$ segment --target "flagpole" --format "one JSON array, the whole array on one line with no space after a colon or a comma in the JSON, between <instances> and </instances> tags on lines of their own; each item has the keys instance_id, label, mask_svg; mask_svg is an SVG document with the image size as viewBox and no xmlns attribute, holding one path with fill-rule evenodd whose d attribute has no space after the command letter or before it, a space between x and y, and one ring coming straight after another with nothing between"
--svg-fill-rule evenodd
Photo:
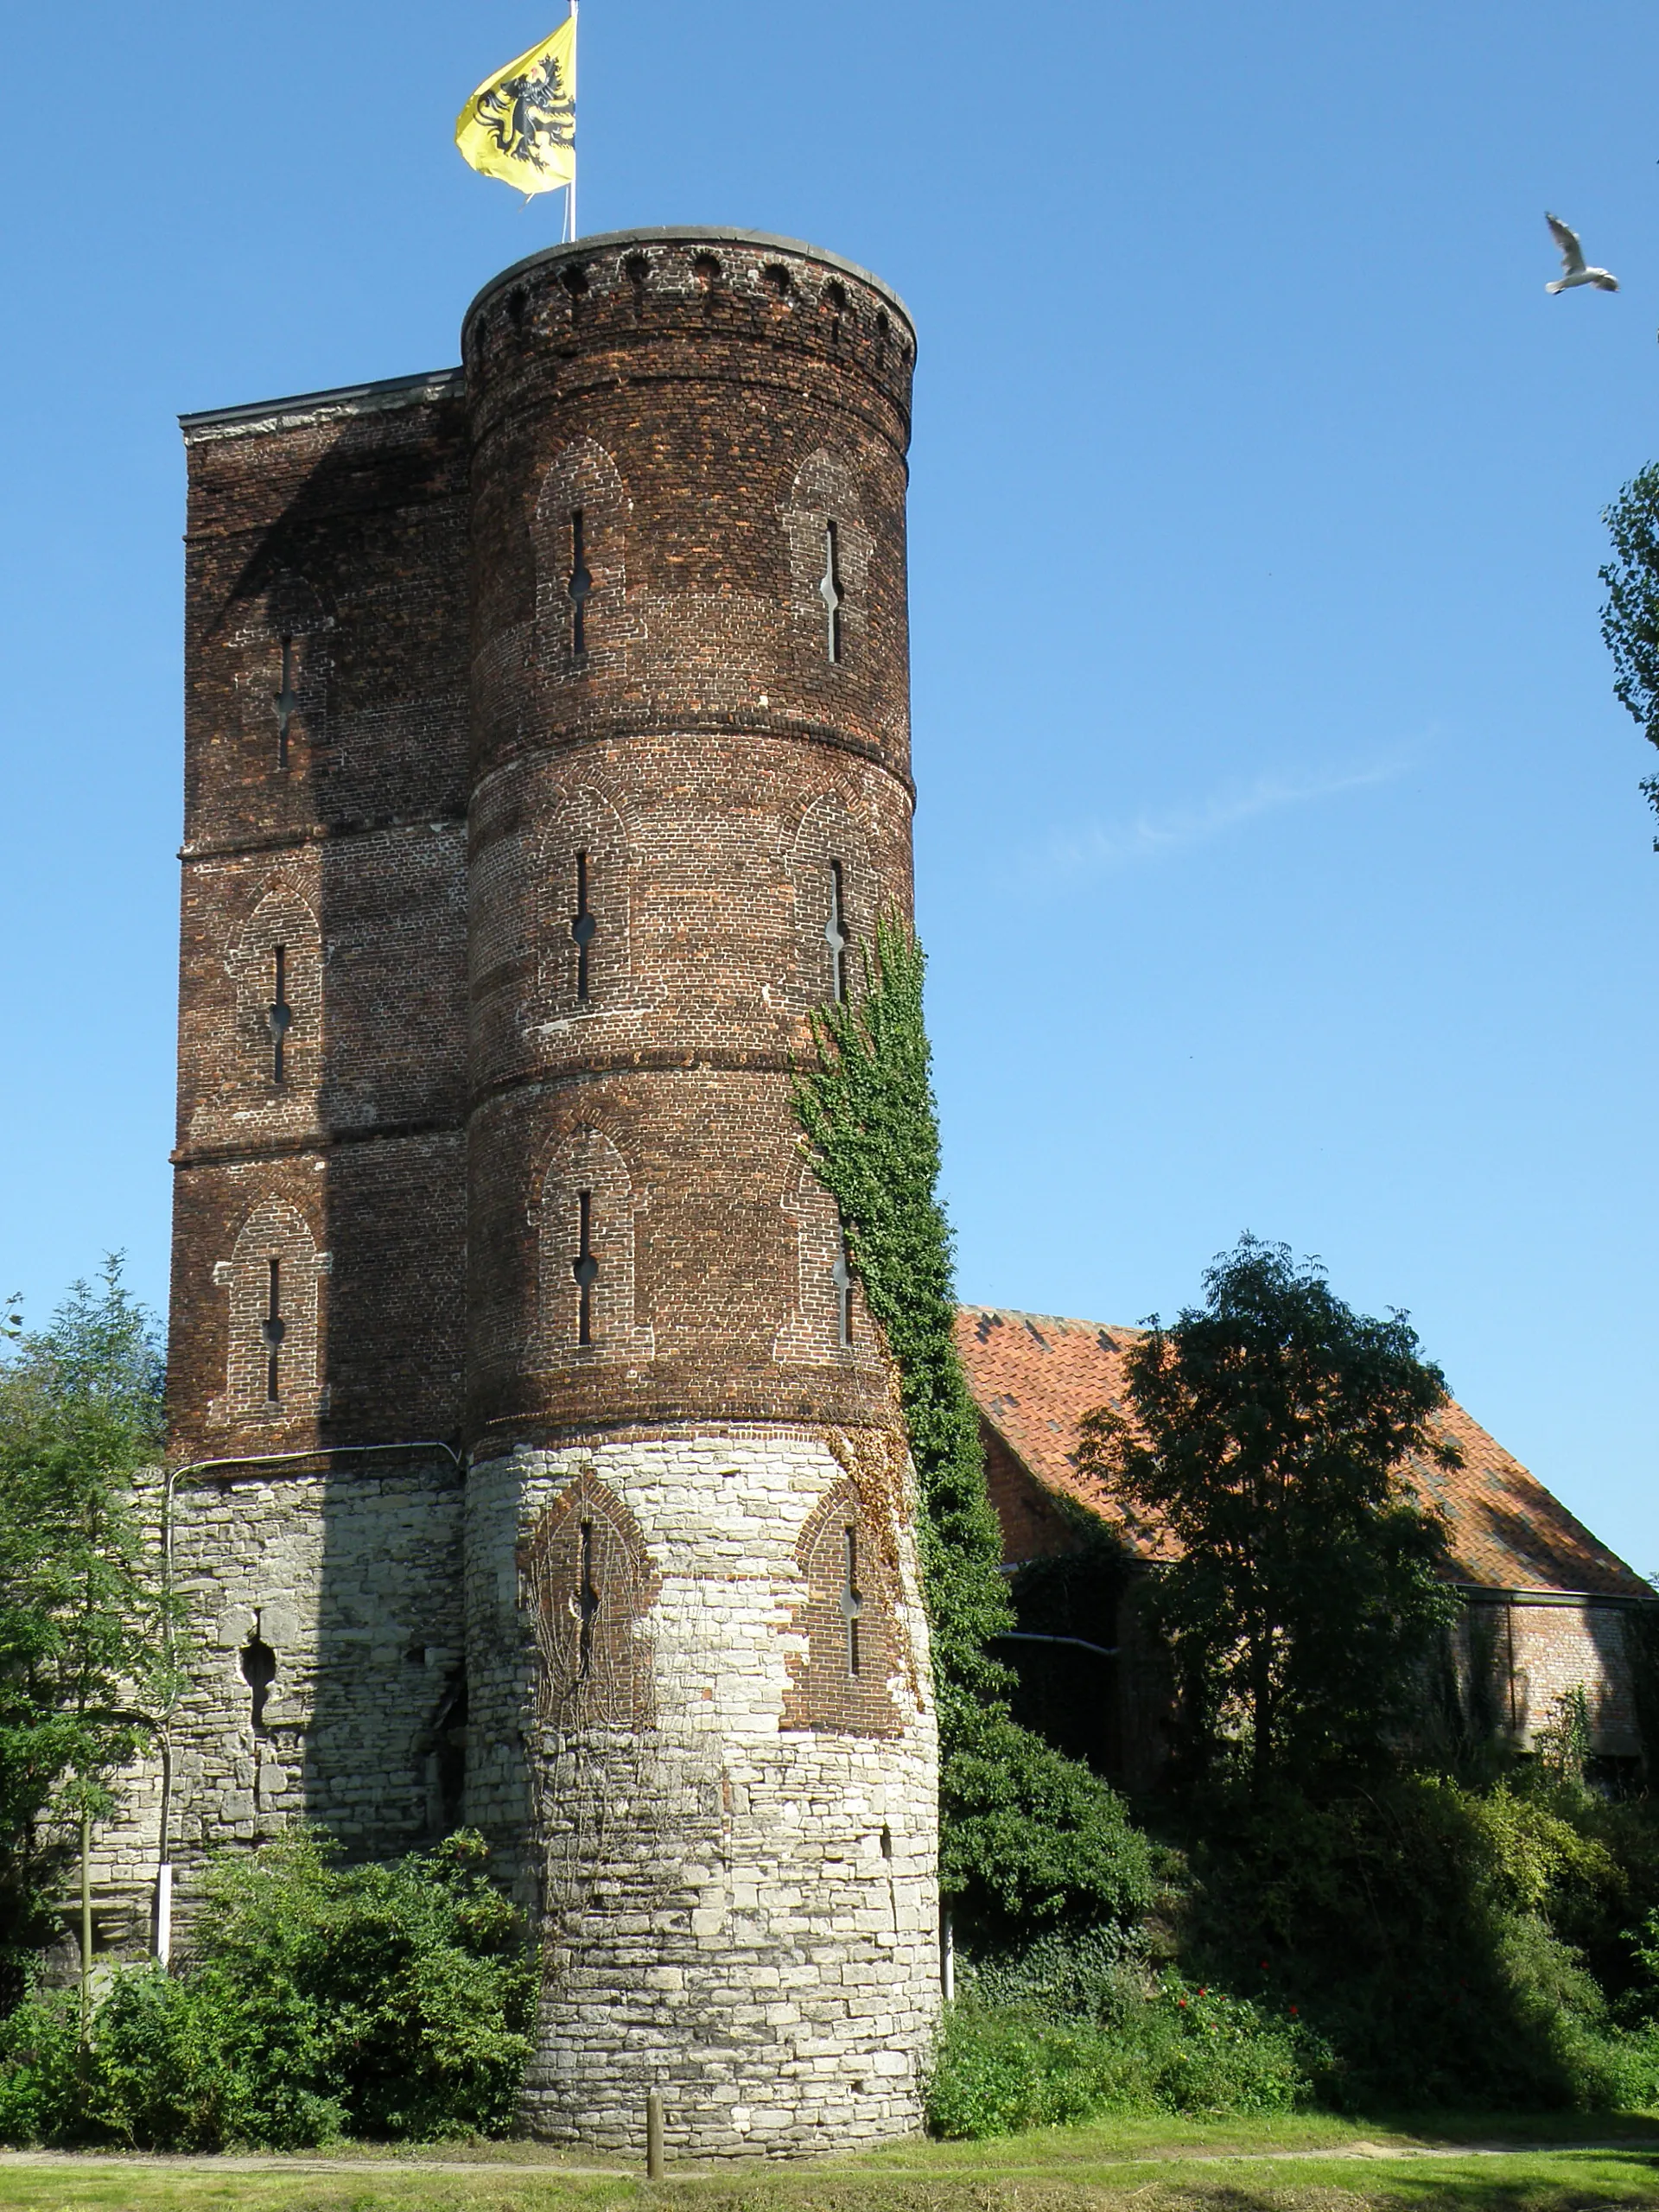
<instances>
[{"instance_id":1,"label":"flagpole","mask_svg":"<svg viewBox=\"0 0 1659 2212\"><path fill-rule=\"evenodd\" d=\"M576 237L576 182L575 178L576 154L573 134L572 157L572 174L567 190L567 205L566 214L569 241L574 243ZM569 17L573 26L577 22L578 0L569 0ZM572 46L573 74L575 74L576 35L573 28Z\"/></svg>"}]
</instances>

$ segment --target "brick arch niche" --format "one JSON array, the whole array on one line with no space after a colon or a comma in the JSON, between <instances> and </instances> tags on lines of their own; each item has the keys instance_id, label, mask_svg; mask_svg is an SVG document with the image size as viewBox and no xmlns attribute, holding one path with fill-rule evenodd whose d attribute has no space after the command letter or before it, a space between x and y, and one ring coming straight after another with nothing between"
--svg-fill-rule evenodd
<instances>
[{"instance_id":1,"label":"brick arch niche","mask_svg":"<svg viewBox=\"0 0 1659 2212\"><path fill-rule=\"evenodd\" d=\"M213 1277L228 1299L226 1392L209 1404L209 1421L215 1425L257 1423L274 1427L316 1417L327 1409L327 1389L320 1386L321 1342L321 1281L330 1269L330 1255L319 1252L312 1229L297 1206L272 1194L252 1206L238 1233L230 1259L216 1263Z\"/></svg>"},{"instance_id":2,"label":"brick arch niche","mask_svg":"<svg viewBox=\"0 0 1659 2212\"><path fill-rule=\"evenodd\" d=\"M631 504L613 458L601 444L586 436L569 444L555 457L543 476L537 503L533 531L537 575L537 661L543 673L557 680L613 667L623 658L630 632L626 595L626 531Z\"/></svg>"},{"instance_id":3,"label":"brick arch niche","mask_svg":"<svg viewBox=\"0 0 1659 2212\"><path fill-rule=\"evenodd\" d=\"M780 1726L868 1737L898 1736L903 1730L890 1686L900 1666L900 1640L895 1618L893 1580L876 1531L850 1479L835 1486L810 1516L796 1548L795 1560L806 1588L791 1625L806 1637L807 1650L789 1655L790 1679Z\"/></svg>"},{"instance_id":4,"label":"brick arch niche","mask_svg":"<svg viewBox=\"0 0 1659 2212\"><path fill-rule=\"evenodd\" d=\"M856 668L863 664L868 629L869 573L874 540L865 521L854 470L842 456L825 448L811 453L797 472L782 518L787 549L790 631L795 659L804 669Z\"/></svg>"},{"instance_id":5,"label":"brick arch niche","mask_svg":"<svg viewBox=\"0 0 1659 2212\"><path fill-rule=\"evenodd\" d=\"M232 938L224 961L235 994L237 1089L314 1094L321 1080L322 994L321 929L310 903L295 885L281 879L270 886ZM279 1030L281 1039L280 1084L276 1048Z\"/></svg>"},{"instance_id":6,"label":"brick arch niche","mask_svg":"<svg viewBox=\"0 0 1659 2212\"><path fill-rule=\"evenodd\" d=\"M305 767L315 750L328 743L327 696L330 661L327 636L334 623L316 588L303 577L283 569L270 576L254 597L239 607L231 632L235 651L235 679L244 734L264 744L273 766L291 770Z\"/></svg>"},{"instance_id":7,"label":"brick arch niche","mask_svg":"<svg viewBox=\"0 0 1659 2212\"><path fill-rule=\"evenodd\" d=\"M864 950L872 946L881 895L881 879L874 865L872 838L862 808L855 805L842 790L833 789L819 795L806 807L796 832L787 863L794 903L793 966L781 984L791 1009L801 1014L842 996L858 996L861 991Z\"/></svg>"},{"instance_id":8,"label":"brick arch niche","mask_svg":"<svg viewBox=\"0 0 1659 2212\"><path fill-rule=\"evenodd\" d=\"M542 1512L518 1552L519 1572L533 1622L537 1657L537 1703L543 1721L563 1729L588 1727L631 1729L649 1726L654 1716L652 1649L640 1626L659 1592L661 1580L652 1565L637 1521L621 1500L586 1466L556 1501Z\"/></svg>"},{"instance_id":9,"label":"brick arch niche","mask_svg":"<svg viewBox=\"0 0 1659 2212\"><path fill-rule=\"evenodd\" d=\"M626 830L618 809L603 792L585 783L551 798L537 849L535 874L537 910L536 920L537 997L526 1018L543 1021L619 1011L626 1001L632 968L630 854Z\"/></svg>"},{"instance_id":10,"label":"brick arch niche","mask_svg":"<svg viewBox=\"0 0 1659 2212\"><path fill-rule=\"evenodd\" d=\"M810 1162L802 1164L779 1203L794 1224L797 1260L796 1296L773 1340L773 1359L808 1365L846 1364L880 1373L882 1360L861 1290L850 1267L839 1207Z\"/></svg>"},{"instance_id":11,"label":"brick arch niche","mask_svg":"<svg viewBox=\"0 0 1659 2212\"><path fill-rule=\"evenodd\" d=\"M621 1153L607 1135L592 1126L582 1126L557 1143L548 1156L540 1185L537 1360L544 1366L618 1358L649 1358L654 1348L652 1330L636 1318L635 1214L645 1207Z\"/></svg>"}]
</instances>

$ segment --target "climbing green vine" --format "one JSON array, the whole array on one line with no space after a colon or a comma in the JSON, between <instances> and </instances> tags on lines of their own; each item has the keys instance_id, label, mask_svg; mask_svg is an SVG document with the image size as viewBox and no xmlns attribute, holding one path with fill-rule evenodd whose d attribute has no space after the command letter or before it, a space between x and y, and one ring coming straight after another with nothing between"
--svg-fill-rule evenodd
<instances>
[{"instance_id":1,"label":"climbing green vine","mask_svg":"<svg viewBox=\"0 0 1659 2212\"><path fill-rule=\"evenodd\" d=\"M919 1492L918 1549L931 1631L940 1738L941 1885L984 1924L1019 1925L1065 1916L1115 1916L1139 1910L1150 1891L1148 1853L1114 1793L1090 1771L1014 1722L1008 1706L1015 1678L989 1647L1014 1621L1001 1572L1000 1531L987 1491L977 1414L955 1344L952 1236L938 1192L940 1145L923 1008L925 958L917 939L899 920L883 918L864 961L861 992L814 1015L814 1058L796 1083L796 1108L817 1174L839 1205L852 1266L899 1372L900 1399Z\"/></svg>"}]
</instances>

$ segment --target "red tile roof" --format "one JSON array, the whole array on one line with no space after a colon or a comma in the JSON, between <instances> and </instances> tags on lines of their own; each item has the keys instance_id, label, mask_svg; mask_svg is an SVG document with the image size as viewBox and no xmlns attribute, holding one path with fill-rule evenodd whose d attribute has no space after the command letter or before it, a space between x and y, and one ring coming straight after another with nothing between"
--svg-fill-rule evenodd
<instances>
[{"instance_id":1,"label":"red tile roof","mask_svg":"<svg viewBox=\"0 0 1659 2212\"><path fill-rule=\"evenodd\" d=\"M1075 1463L1080 1419L1095 1407L1124 1403L1123 1353L1143 1332L1135 1329L981 1306L959 1308L957 1335L970 1388L981 1411L1039 1484L1110 1522L1118 1520L1097 1484L1079 1473ZM1453 1402L1440 1417L1441 1428L1462 1448L1465 1464L1452 1472L1422 1466L1413 1471L1425 1497L1446 1515L1459 1579L1483 1586L1521 1590L1556 1590L1628 1597L1652 1596L1649 1585L1602 1545L1516 1460Z\"/></svg>"}]
</instances>

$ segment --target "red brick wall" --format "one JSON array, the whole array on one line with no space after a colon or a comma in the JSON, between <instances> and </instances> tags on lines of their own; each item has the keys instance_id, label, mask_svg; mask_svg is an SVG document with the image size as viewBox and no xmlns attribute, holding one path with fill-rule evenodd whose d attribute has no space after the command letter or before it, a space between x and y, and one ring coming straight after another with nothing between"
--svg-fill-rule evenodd
<instances>
[{"instance_id":1,"label":"red brick wall","mask_svg":"<svg viewBox=\"0 0 1659 2212\"><path fill-rule=\"evenodd\" d=\"M912 338L902 308L876 283L813 255L747 238L638 237L539 255L487 288L467 318L466 373L196 419L186 426L190 464L179 1145L170 1376L175 1450L184 1458L469 1433L480 1443L703 1415L862 1423L886 1412L877 1351L857 1300L842 1343L833 1217L803 1184L790 1069L836 971L825 928L838 918L852 971L882 908L908 916L911 893L904 504ZM579 1205L586 1191L597 1277L582 1340ZM268 1020L280 946L289 1018L278 1084ZM270 1266L279 1278L278 1395L266 1393ZM583 898L595 928L583 979L570 931ZM470 1318L469 1417L461 1408L463 1303ZM579 512L587 597L572 599Z\"/></svg>"},{"instance_id":2,"label":"red brick wall","mask_svg":"<svg viewBox=\"0 0 1659 2212\"><path fill-rule=\"evenodd\" d=\"M1584 1692L1593 1751L1606 1756L1633 1757L1641 1750L1624 1609L1587 1601L1539 1603L1520 1599L1502 1607L1497 1656L1510 1677L1508 1690L1500 1689L1500 1718L1506 1718L1519 1742L1530 1746L1540 1731L1560 1725L1561 1700L1571 1691Z\"/></svg>"},{"instance_id":3,"label":"red brick wall","mask_svg":"<svg viewBox=\"0 0 1659 2212\"><path fill-rule=\"evenodd\" d=\"M474 666L470 922L473 945L469 1433L482 1446L693 1416L864 1422L883 1418L880 1367L861 1311L842 1346L823 1224L803 1196L790 1065L806 1045L805 1013L834 988L828 925L836 868L850 959L882 906L908 917L911 899L904 505L912 337L900 311L882 290L809 254L745 240L641 236L545 253L504 275L475 302L463 332L473 423ZM572 934L582 855L594 932L582 1001ZM579 1198L590 1194L590 1341L580 1341ZM821 591L832 524L841 609L837 658ZM576 627L577 514L588 592Z\"/></svg>"},{"instance_id":4,"label":"red brick wall","mask_svg":"<svg viewBox=\"0 0 1659 2212\"><path fill-rule=\"evenodd\" d=\"M459 1425L464 1231L465 423L451 380L437 379L435 397L400 391L189 425L185 811L181 931L179 1115L169 1377L174 1449L183 1459L455 1433ZM271 1258L279 1262L278 1398L269 1401L264 1334ZM279 1085L267 1016L281 945L289 1015Z\"/></svg>"},{"instance_id":5,"label":"red brick wall","mask_svg":"<svg viewBox=\"0 0 1659 2212\"><path fill-rule=\"evenodd\" d=\"M1076 1529L1020 1463L996 1431L982 1419L981 1432L984 1451L988 1489L1002 1531L1004 1561L1009 1564L1073 1552L1080 1548Z\"/></svg>"}]
</instances>

